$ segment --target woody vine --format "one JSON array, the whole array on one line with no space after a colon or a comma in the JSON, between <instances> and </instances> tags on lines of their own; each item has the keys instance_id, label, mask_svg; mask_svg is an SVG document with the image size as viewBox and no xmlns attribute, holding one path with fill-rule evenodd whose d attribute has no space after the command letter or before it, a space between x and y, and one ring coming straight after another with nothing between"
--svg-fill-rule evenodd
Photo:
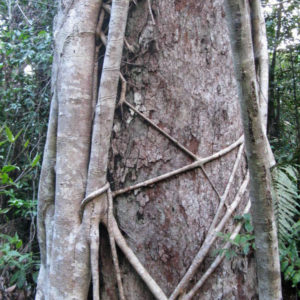
<instances>
[{"instance_id":1,"label":"woody vine","mask_svg":"<svg viewBox=\"0 0 300 300\"><path fill-rule=\"evenodd\" d=\"M91 274L93 289L93 299L100 299L99 291L100 287L99 270L99 224L103 224L107 228L120 299L125 300L123 284L116 247L117 245L132 266L148 287L156 299L191 299L209 276L223 260L224 254L218 255L194 286L190 289L189 284L204 259L217 238L217 233L222 231L241 201L249 183L249 172L245 177L233 201L228 203L227 198L243 155L244 147L244 136L241 137L230 145L215 153L206 157L198 157L142 113L133 105L126 100L126 80L120 71L125 30L129 5L129 1L115 0L111 4L94 1L90 6L91 22L96 19L95 26L89 24L80 34L88 39L92 39L95 31L98 42L92 50L94 59L90 66L93 70L92 107L89 117L93 117L90 158L88 158L87 184L85 188L85 197L77 205L77 216L74 222L76 229L72 242L76 244L74 256L79 266L79 271L75 271L74 278L78 278L78 290L73 292L77 299L87 294L89 278ZM170 296L167 296L140 262L123 237L113 213L113 203L119 195L152 185L199 167L219 198L219 206L205 239L187 271ZM122 189L113 191L107 179L107 169L111 134L118 95L118 85L121 78L121 90L118 105L123 109L127 108L136 114L146 123L151 126L187 155L195 161L183 167ZM63 142L58 138L67 138L72 140L67 131L61 137L57 137L57 125L64 129L62 116L68 116L69 103L62 103L58 109L58 94L63 91L53 89L54 95L51 108L46 148L43 164L40 183L38 213L39 237L41 252L41 269L39 277L37 299L55 299L59 294L59 288L53 287L51 281L56 287L63 283L56 283L55 272L50 271L56 267L49 266L51 258L64 249L63 241L59 241L59 229L63 224L63 217L57 216L53 219L54 212L59 203L54 202L55 197L54 182L58 180L58 185L63 195L65 182L59 182L59 176L68 163L62 165L61 169L55 169L55 164L58 159L57 154L59 149L63 149ZM221 157L238 148L237 155L224 192L220 193L209 177L205 169L205 164ZM69 26L67 17L58 16L56 27L67 31L61 34L57 32L57 44L58 54L56 58L57 62L63 63L63 58L59 57L65 47L69 47L68 34ZM98 85L99 52L101 47L106 47L100 82ZM64 8L68 13L75 6L80 4L68 1ZM230 239L234 239L241 228L241 223L234 228ZM61 75L59 68L54 70L53 80L58 80ZM104 26L104 17L110 15L109 28ZM81 272L80 267L90 264L90 271ZM150 0L148 0L150 17L155 24L151 8ZM132 52L133 47L125 39L125 46ZM250 200L244 209L244 214L250 210ZM224 248L231 247L229 241ZM74 103L78 100L74 96ZM90 249L82 253L85 248ZM74 65L76 60L74 54ZM79 20L79 29L81 24Z\"/></svg>"}]
</instances>

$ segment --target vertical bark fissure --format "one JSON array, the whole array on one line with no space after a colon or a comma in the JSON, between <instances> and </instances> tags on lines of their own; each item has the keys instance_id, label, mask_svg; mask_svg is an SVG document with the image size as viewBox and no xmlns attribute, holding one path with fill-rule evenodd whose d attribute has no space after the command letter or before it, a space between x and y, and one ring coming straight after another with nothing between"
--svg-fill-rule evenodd
<instances>
[{"instance_id":1,"label":"vertical bark fissure","mask_svg":"<svg viewBox=\"0 0 300 300\"><path fill-rule=\"evenodd\" d=\"M235 69L238 85L241 113L245 137L245 145L250 174L250 194L252 215L255 234L255 242L257 246L255 253L257 264L257 270L260 299L282 299L281 292L280 267L279 261L277 236L272 201L270 168L267 150L268 146L265 139L263 126L261 122L260 109L258 103L258 95L256 83L256 75L251 34L251 26L250 22L248 2L244 0L235 1L231 0L225 1L227 18L230 34Z\"/></svg>"}]
</instances>

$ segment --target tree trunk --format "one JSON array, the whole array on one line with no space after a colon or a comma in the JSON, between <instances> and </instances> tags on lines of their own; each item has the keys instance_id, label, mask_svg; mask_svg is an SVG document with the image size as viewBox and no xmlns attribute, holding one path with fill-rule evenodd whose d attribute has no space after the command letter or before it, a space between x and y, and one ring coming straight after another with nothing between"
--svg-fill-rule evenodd
<instances>
[{"instance_id":1,"label":"tree trunk","mask_svg":"<svg viewBox=\"0 0 300 300\"><path fill-rule=\"evenodd\" d=\"M272 55L272 59L270 67L270 76L269 74L270 79L269 98L268 121L268 133L271 139L272 138L279 138L280 134L280 124L276 121L280 118L276 115L275 92L275 85L276 87L275 76L276 63L277 53L277 47L279 46L281 37L281 24L283 5L281 2L278 9L276 33Z\"/></svg>"},{"instance_id":2,"label":"tree trunk","mask_svg":"<svg viewBox=\"0 0 300 300\"><path fill-rule=\"evenodd\" d=\"M224 248L222 239L217 239L217 232L232 232L236 235L241 228L232 221L233 214L242 214L249 209L247 192L248 178L243 151L243 140L236 84L223 5L221 0L207 1L156 1L144 0L130 5L125 44L121 65L121 84L117 87L123 38L122 34L127 14L126 1L114 1L111 8L108 3L102 4L92 0L76 1L61 4L56 23L52 118L49 124L48 142L44 157L39 196L39 230L42 260L37 299L86 299L91 275L93 284L93 298L98 299L98 290L102 299L176 299L181 296L185 299L256 299L256 281L253 259L241 255L231 260L223 260L224 255L215 256L212 251ZM101 79L93 78L97 71L93 62L98 60ZM99 94L93 123L91 117L96 94ZM109 36L105 37L110 13ZM100 81L99 91L93 86ZM115 114L116 96L119 101ZM100 236L97 227L100 222ZM106 49L103 63L104 45ZM98 265L98 245L100 248Z\"/></svg>"},{"instance_id":3,"label":"tree trunk","mask_svg":"<svg viewBox=\"0 0 300 300\"><path fill-rule=\"evenodd\" d=\"M252 11L247 0L225 0L226 9L234 58L235 72L237 77L242 118L245 137L245 145L250 174L250 195L252 207L252 215L255 234L257 270L259 290L259 299L263 300L276 299L282 299L281 288L280 267L277 235L271 189L270 159L268 153L268 142L266 138L264 125L262 122L260 101L254 55L256 45L252 41L251 35L253 31L251 27L250 15ZM259 0L254 0L258 5L260 5Z\"/></svg>"}]
</instances>

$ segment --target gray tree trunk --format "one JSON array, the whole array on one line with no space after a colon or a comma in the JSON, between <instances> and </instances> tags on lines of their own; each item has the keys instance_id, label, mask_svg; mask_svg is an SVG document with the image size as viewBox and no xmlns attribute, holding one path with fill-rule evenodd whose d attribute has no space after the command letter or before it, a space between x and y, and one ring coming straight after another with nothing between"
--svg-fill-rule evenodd
<instances>
[{"instance_id":1,"label":"gray tree trunk","mask_svg":"<svg viewBox=\"0 0 300 300\"><path fill-rule=\"evenodd\" d=\"M223 248L224 242L215 235L219 231L237 233L239 229L230 217L244 212L248 202L247 186L248 178L243 154L243 135L228 33L222 1L172 1L168 0L158 1L144 0L130 6L126 32L126 38L121 65L121 72L127 83L126 97L124 99L125 81L120 81L119 90L116 84L119 74L120 52L123 40L122 31L127 14L126 1L113 1L112 8L105 2L101 13L101 3L92 0L76 1L61 3L55 26L55 55L53 77L53 102L39 192L39 235L42 257L42 263L38 287L37 299L86 299L91 276L93 284L93 296L96 300L100 288L100 299L176 299L181 296L185 299L256 299L256 280L253 259L241 256L229 261L218 255L216 260L212 250ZM100 62L101 85L99 91L95 93L94 65L95 60ZM91 117L97 93L99 94L94 123ZM108 41L104 30L111 10ZM120 102L114 115L116 96ZM99 53L98 38L103 42ZM114 203L113 209L109 201L112 195ZM103 66L104 45L107 45ZM98 236L98 222L102 225ZM96 190L96 197L90 196Z\"/></svg>"},{"instance_id":2,"label":"gray tree trunk","mask_svg":"<svg viewBox=\"0 0 300 300\"><path fill-rule=\"evenodd\" d=\"M262 111L262 107L261 94L259 90L263 85L257 79L257 72L254 57L255 49L258 45L254 37L254 43L252 43L252 35L258 34L256 30L252 31L250 18L251 12L248 0L226 0L226 9L230 31L231 41L234 57L235 72L238 80L239 94L245 139L245 147L248 160L250 175L250 195L252 207L252 213L255 236L256 249L255 253L257 264L257 268L259 291L259 299L263 300L278 299L282 299L280 266L278 248L277 233L273 205L271 188L270 157L268 154L268 142L266 138L266 117L262 117L266 110ZM260 7L260 0L254 0L252 10ZM258 23L251 23L255 25Z\"/></svg>"}]
</instances>

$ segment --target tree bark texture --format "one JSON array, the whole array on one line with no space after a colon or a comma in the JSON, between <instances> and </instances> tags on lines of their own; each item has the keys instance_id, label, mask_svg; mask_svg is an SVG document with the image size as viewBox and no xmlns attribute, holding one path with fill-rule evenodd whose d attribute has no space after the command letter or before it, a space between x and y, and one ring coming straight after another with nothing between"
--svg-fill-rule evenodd
<instances>
[{"instance_id":1,"label":"tree bark texture","mask_svg":"<svg viewBox=\"0 0 300 300\"><path fill-rule=\"evenodd\" d=\"M39 232L45 232L40 238L42 257L42 263L36 299L85 299L89 285L89 269L86 261L82 266L76 256L76 249L78 233L80 222L78 213L81 201L84 198L90 147L92 89L95 36L95 30L100 2L87 0L85 1L67 1L61 2L54 26L54 41L53 88L52 110L48 130L47 143L43 163L42 173L39 190L39 219L44 218L44 220L39 222Z\"/></svg>"},{"instance_id":2,"label":"tree bark texture","mask_svg":"<svg viewBox=\"0 0 300 300\"><path fill-rule=\"evenodd\" d=\"M227 27L221 1L152 1L152 13L155 17L155 26L148 9L148 1L141 1L130 12L127 28L126 38L129 43L139 49L136 54L129 54L123 63L121 71L128 81L126 98L130 103L192 152L201 157L210 155L231 144L242 135L240 116ZM189 267L205 238L218 206L219 197L200 168L151 186L115 198L115 214L128 243L146 268L166 293L170 295ZM114 122L112 143L108 177L114 190L122 188L157 176L181 167L191 162L190 158L125 105L118 109ZM242 258L230 262L225 260L223 264L196 295L194 299L250 299L255 296L255 278L252 261ZM223 193L230 176L237 153L236 149L224 157L205 166L205 170L219 193ZM125 292L128 299L152 299L153 297L124 258L120 260ZM103 280L102 299L116 299L116 283L111 274L112 263L109 259L109 246L104 232L101 236L101 271ZM244 161L239 167L228 201L229 204L237 192L245 176L245 166ZM212 252L193 279L192 286L213 260ZM245 200L238 209L240 213L245 205Z\"/></svg>"},{"instance_id":3,"label":"tree bark texture","mask_svg":"<svg viewBox=\"0 0 300 300\"><path fill-rule=\"evenodd\" d=\"M249 209L247 189L248 177L243 151L243 135L228 33L222 1L144 0L130 4L126 33L125 48L121 59L123 39L129 1L118 0L103 2L92 0L61 2L55 25L55 51L53 71L53 99L39 192L38 221L42 260L36 299L87 299L91 276L94 299L179 299L181 295L185 299L256 299L256 278L253 259L241 256L229 261L213 254L213 250L222 248L225 242L215 236L218 231L238 233L241 226L236 226L231 218L235 214L241 214ZM97 37L102 41L101 49L97 43ZM99 92L94 86L99 81ZM98 69L100 79L95 78ZM119 75L122 79L117 87ZM94 66L99 60L99 68Z\"/></svg>"}]
</instances>

